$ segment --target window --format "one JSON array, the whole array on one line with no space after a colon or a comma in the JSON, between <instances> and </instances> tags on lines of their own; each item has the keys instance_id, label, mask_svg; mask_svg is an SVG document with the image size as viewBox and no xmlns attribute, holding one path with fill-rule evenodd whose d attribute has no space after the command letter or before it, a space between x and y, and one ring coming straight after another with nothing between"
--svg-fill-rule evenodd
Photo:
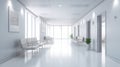
<instances>
[{"instance_id":1,"label":"window","mask_svg":"<svg viewBox=\"0 0 120 67\"><path fill-rule=\"evenodd\" d=\"M62 39L66 39L69 38L67 37L71 35L68 34L68 26L62 26Z\"/></svg>"},{"instance_id":2,"label":"window","mask_svg":"<svg viewBox=\"0 0 120 67\"><path fill-rule=\"evenodd\" d=\"M61 39L61 26L54 26L54 38L59 39Z\"/></svg>"},{"instance_id":3,"label":"window","mask_svg":"<svg viewBox=\"0 0 120 67\"><path fill-rule=\"evenodd\" d=\"M49 26L49 31L48 35L53 38L54 38L54 26Z\"/></svg>"},{"instance_id":4,"label":"window","mask_svg":"<svg viewBox=\"0 0 120 67\"><path fill-rule=\"evenodd\" d=\"M55 39L69 39L71 34L71 26L67 26L57 25L47 25L46 30L47 34L46 32L46 35L51 37Z\"/></svg>"},{"instance_id":5,"label":"window","mask_svg":"<svg viewBox=\"0 0 120 67\"><path fill-rule=\"evenodd\" d=\"M38 18L36 17L26 10L25 13L25 38L29 38L36 37L39 41L40 39L40 18Z\"/></svg>"},{"instance_id":6,"label":"window","mask_svg":"<svg viewBox=\"0 0 120 67\"><path fill-rule=\"evenodd\" d=\"M30 38L32 37L32 21L31 20L32 18L30 13L28 13L28 19L27 26L28 24L27 28L28 27L27 31L28 30L27 32L29 33L27 34L29 39Z\"/></svg>"},{"instance_id":7,"label":"window","mask_svg":"<svg viewBox=\"0 0 120 67\"><path fill-rule=\"evenodd\" d=\"M28 36L28 15L27 17L28 13L26 11L25 13L25 38L29 37Z\"/></svg>"},{"instance_id":8,"label":"window","mask_svg":"<svg viewBox=\"0 0 120 67\"><path fill-rule=\"evenodd\" d=\"M32 30L31 34L32 32L31 37L35 37L35 25L36 21L35 23L35 18L36 17L32 16L32 22L30 23L32 23L31 27L32 27L31 31Z\"/></svg>"},{"instance_id":9,"label":"window","mask_svg":"<svg viewBox=\"0 0 120 67\"><path fill-rule=\"evenodd\" d=\"M76 37L76 27L74 27L74 37Z\"/></svg>"},{"instance_id":10,"label":"window","mask_svg":"<svg viewBox=\"0 0 120 67\"><path fill-rule=\"evenodd\" d=\"M38 39L36 40L40 40L40 19L38 18L36 18L35 29L35 37Z\"/></svg>"},{"instance_id":11,"label":"window","mask_svg":"<svg viewBox=\"0 0 120 67\"><path fill-rule=\"evenodd\" d=\"M69 40L71 37L70 37L72 33L71 26L68 26L68 36Z\"/></svg>"}]
</instances>

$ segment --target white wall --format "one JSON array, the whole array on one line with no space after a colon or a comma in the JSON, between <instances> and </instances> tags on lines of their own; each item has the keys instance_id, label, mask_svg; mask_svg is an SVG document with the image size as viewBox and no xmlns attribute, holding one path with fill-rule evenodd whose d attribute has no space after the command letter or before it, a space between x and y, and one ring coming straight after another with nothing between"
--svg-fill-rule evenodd
<instances>
[{"instance_id":1,"label":"white wall","mask_svg":"<svg viewBox=\"0 0 120 67\"><path fill-rule=\"evenodd\" d=\"M14 33L8 32L8 1L6 0L0 0L0 63L4 62L5 61L6 61L11 58L17 54L17 52L19 52L19 50L17 49L20 49L16 47L18 47L17 41L22 38L24 38L24 15L21 15L21 10L22 6L16 1L18 0L12 0L13 9L18 13L19 17L19 25L20 29L19 33Z\"/></svg>"},{"instance_id":2,"label":"white wall","mask_svg":"<svg viewBox=\"0 0 120 67\"><path fill-rule=\"evenodd\" d=\"M80 24L81 20L85 19L86 20L92 19L91 21L95 23L91 23L92 26L90 27L92 27L91 32L92 30L91 34L92 32L91 38L92 36L92 41L94 41L94 44L92 46L94 47L92 47L95 51L97 48L96 49L97 40L96 42L97 38L97 16L101 14L106 11L106 49L107 55L113 58L116 58L118 61L120 58L120 51L119 53L120 49L119 49L120 47L119 42L120 34L120 30L119 32L120 27L120 1L118 0L115 1L118 1L119 2L118 5L114 6L113 5L113 4L115 0L107 0L106 0L90 12L85 16L78 21L74 26L76 26L79 22ZM96 14L95 18L93 20L92 16L93 12L97 13ZM115 3L117 4L117 2ZM83 29L82 27L81 29ZM82 31L81 33L83 33Z\"/></svg>"},{"instance_id":3,"label":"white wall","mask_svg":"<svg viewBox=\"0 0 120 67\"><path fill-rule=\"evenodd\" d=\"M86 38L86 20L83 19L79 21L72 26L72 32L74 35L74 27L76 27L76 33L75 36L76 34L75 38L78 34L78 24L80 27L79 32L79 36L82 37Z\"/></svg>"},{"instance_id":4,"label":"white wall","mask_svg":"<svg viewBox=\"0 0 120 67\"><path fill-rule=\"evenodd\" d=\"M41 42L44 41L44 37L46 36L46 21L42 18L41 18L40 31L40 40Z\"/></svg>"}]
</instances>

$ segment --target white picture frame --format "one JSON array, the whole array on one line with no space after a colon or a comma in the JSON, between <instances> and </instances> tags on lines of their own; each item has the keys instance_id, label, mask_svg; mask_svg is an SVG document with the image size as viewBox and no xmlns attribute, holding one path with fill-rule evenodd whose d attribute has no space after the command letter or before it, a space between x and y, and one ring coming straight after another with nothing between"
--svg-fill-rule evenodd
<instances>
[{"instance_id":1,"label":"white picture frame","mask_svg":"<svg viewBox=\"0 0 120 67\"><path fill-rule=\"evenodd\" d=\"M8 32L12 32L15 33L19 32L19 20L17 12L14 10L10 10L12 9L8 8Z\"/></svg>"}]
</instances>

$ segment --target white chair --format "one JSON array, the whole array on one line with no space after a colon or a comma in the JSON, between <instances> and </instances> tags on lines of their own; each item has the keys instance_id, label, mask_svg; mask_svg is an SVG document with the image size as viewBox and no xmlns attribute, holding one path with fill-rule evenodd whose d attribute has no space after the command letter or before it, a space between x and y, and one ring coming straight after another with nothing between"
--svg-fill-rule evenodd
<instances>
[{"instance_id":1,"label":"white chair","mask_svg":"<svg viewBox=\"0 0 120 67\"><path fill-rule=\"evenodd\" d=\"M37 38L27 38L25 39L21 39L21 44L23 49L28 50L32 50L33 48L33 50L38 48L44 45L38 41Z\"/></svg>"},{"instance_id":2,"label":"white chair","mask_svg":"<svg viewBox=\"0 0 120 67\"><path fill-rule=\"evenodd\" d=\"M34 45L32 46L40 47L44 45L40 43L37 39L38 38L31 38L31 43Z\"/></svg>"},{"instance_id":3,"label":"white chair","mask_svg":"<svg viewBox=\"0 0 120 67\"><path fill-rule=\"evenodd\" d=\"M26 50L33 50L37 48L34 47L33 46L29 39L21 39L21 44L23 49Z\"/></svg>"}]
</instances>

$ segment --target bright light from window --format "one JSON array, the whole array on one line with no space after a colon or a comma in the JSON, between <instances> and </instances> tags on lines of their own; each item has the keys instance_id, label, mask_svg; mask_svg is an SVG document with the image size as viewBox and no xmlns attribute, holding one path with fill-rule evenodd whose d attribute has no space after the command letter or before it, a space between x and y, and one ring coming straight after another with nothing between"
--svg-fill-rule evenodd
<instances>
[{"instance_id":1,"label":"bright light from window","mask_svg":"<svg viewBox=\"0 0 120 67\"><path fill-rule=\"evenodd\" d=\"M50 56L53 58L57 58L61 57L64 58L68 58L72 56L72 51L70 50L72 50L70 46L68 46L69 44L68 40L66 43L66 41L56 40L55 41L55 42L53 46L51 47L50 52Z\"/></svg>"},{"instance_id":2,"label":"bright light from window","mask_svg":"<svg viewBox=\"0 0 120 67\"><path fill-rule=\"evenodd\" d=\"M71 26L63 26L59 25L61 26L57 26L53 25L55 26L51 25L48 25L47 28L46 32L47 30L47 34L46 35L56 39L69 39L71 34Z\"/></svg>"},{"instance_id":3,"label":"bright light from window","mask_svg":"<svg viewBox=\"0 0 120 67\"><path fill-rule=\"evenodd\" d=\"M119 0L114 0L113 5L115 7L117 7L119 4Z\"/></svg>"},{"instance_id":4,"label":"bright light from window","mask_svg":"<svg viewBox=\"0 0 120 67\"><path fill-rule=\"evenodd\" d=\"M70 37L68 30L69 32L68 27L70 26L62 26L62 39L68 39L69 35Z\"/></svg>"},{"instance_id":5,"label":"bright light from window","mask_svg":"<svg viewBox=\"0 0 120 67\"><path fill-rule=\"evenodd\" d=\"M40 40L40 21L42 21L38 18L37 17L36 21L35 25L36 24L35 28L36 26L36 31L35 29L36 34L35 34L37 38L37 40Z\"/></svg>"},{"instance_id":6,"label":"bright light from window","mask_svg":"<svg viewBox=\"0 0 120 67\"><path fill-rule=\"evenodd\" d=\"M28 14L26 10L25 12L25 38L28 38L28 20L27 17L28 19Z\"/></svg>"},{"instance_id":7,"label":"bright light from window","mask_svg":"<svg viewBox=\"0 0 120 67\"><path fill-rule=\"evenodd\" d=\"M61 26L54 26L54 38L60 39L61 37Z\"/></svg>"}]
</instances>

